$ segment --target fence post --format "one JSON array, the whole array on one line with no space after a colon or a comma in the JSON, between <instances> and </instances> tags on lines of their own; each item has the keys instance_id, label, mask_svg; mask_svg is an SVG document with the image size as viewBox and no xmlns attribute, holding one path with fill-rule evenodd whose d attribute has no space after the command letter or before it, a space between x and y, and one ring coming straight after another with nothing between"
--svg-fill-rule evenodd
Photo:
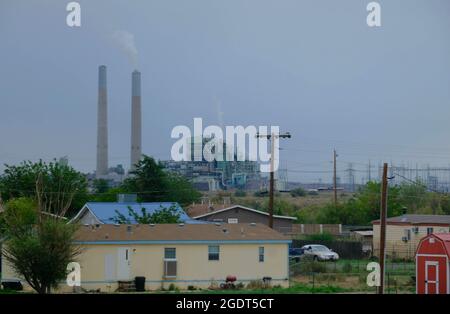
<instances>
[{"instance_id":1,"label":"fence post","mask_svg":"<svg viewBox=\"0 0 450 314\"><path fill-rule=\"evenodd\" d=\"M388 271L387 276L387 291L389 295L390 293L390 275Z\"/></svg>"}]
</instances>

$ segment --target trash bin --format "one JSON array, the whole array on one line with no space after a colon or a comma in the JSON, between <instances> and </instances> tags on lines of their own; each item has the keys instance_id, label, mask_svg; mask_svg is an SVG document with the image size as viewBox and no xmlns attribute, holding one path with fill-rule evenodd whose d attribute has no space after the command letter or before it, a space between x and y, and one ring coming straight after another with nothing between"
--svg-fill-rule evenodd
<instances>
[{"instance_id":1,"label":"trash bin","mask_svg":"<svg viewBox=\"0 0 450 314\"><path fill-rule=\"evenodd\" d=\"M140 277L135 277L135 284L136 290L137 292L141 292L145 291L145 282L146 278L144 277L138 276Z\"/></svg>"}]
</instances>

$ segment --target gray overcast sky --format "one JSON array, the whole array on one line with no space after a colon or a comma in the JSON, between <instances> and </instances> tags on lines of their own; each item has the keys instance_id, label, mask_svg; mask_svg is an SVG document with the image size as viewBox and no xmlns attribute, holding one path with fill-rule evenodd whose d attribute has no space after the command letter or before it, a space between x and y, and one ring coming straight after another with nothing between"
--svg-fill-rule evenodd
<instances>
[{"instance_id":1,"label":"gray overcast sky","mask_svg":"<svg viewBox=\"0 0 450 314\"><path fill-rule=\"evenodd\" d=\"M361 163L386 161L450 165L450 0L379 0L382 7L382 28L369 28L366 23L368 0L162 0L122 1L80 0L83 24L79 29L66 26L66 1L44 1L1 0L0 8L0 163L16 163L25 159L47 159L68 155L72 165L83 172L95 169L97 81L98 64L108 65L110 164L129 164L130 128L130 79L133 66L111 36L115 31L126 31L134 36L138 54L138 67L142 74L143 120L143 153L168 160L173 142L169 135L174 126L182 124L192 126L194 117L202 117L205 124L218 124L217 103L222 107L224 125L279 125L283 131L291 131L293 138L282 143L282 158L291 178L314 180L320 177L329 178L329 174L305 174L294 171L331 170L330 162L333 146L339 151L340 169L345 169L347 160Z\"/></svg>"}]
</instances>

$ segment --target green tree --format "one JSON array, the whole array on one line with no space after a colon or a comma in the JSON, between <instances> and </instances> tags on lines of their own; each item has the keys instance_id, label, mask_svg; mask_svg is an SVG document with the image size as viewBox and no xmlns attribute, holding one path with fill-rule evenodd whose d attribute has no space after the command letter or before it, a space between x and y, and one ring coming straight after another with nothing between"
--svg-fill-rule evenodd
<instances>
[{"instance_id":1,"label":"green tree","mask_svg":"<svg viewBox=\"0 0 450 314\"><path fill-rule=\"evenodd\" d=\"M117 200L117 195L126 193L126 191L121 187L116 187L112 188L109 188L106 192L99 194L91 194L89 197L89 201L98 202L116 202Z\"/></svg>"},{"instance_id":2,"label":"green tree","mask_svg":"<svg viewBox=\"0 0 450 314\"><path fill-rule=\"evenodd\" d=\"M121 187L125 192L138 194L138 199L143 202L151 202L166 201L177 202L182 205L186 205L198 200L201 195L198 191L195 190L190 182L183 177L172 173L165 172L163 166L151 157L144 155L135 168L131 173L132 176L126 179Z\"/></svg>"},{"instance_id":3,"label":"green tree","mask_svg":"<svg viewBox=\"0 0 450 314\"><path fill-rule=\"evenodd\" d=\"M404 183L399 186L398 197L399 201L403 206L407 208L409 213L417 213L419 209L427 206L427 202L429 201L428 196L427 188L425 184L420 183L414 184L410 184Z\"/></svg>"},{"instance_id":4,"label":"green tree","mask_svg":"<svg viewBox=\"0 0 450 314\"><path fill-rule=\"evenodd\" d=\"M131 224L132 220L140 224L149 224L176 223L180 223L180 213L175 205L168 207L164 207L160 206L160 208L152 213L149 213L146 208L142 207L140 213L137 213L132 207L128 206L128 217L116 210L116 216L111 218L115 223L122 224Z\"/></svg>"},{"instance_id":5,"label":"green tree","mask_svg":"<svg viewBox=\"0 0 450 314\"><path fill-rule=\"evenodd\" d=\"M168 188L167 195L167 201L177 202L182 205L188 205L194 202L199 200L201 196L200 192L193 188L192 184L185 178L177 174L173 173L168 173L167 176Z\"/></svg>"},{"instance_id":6,"label":"green tree","mask_svg":"<svg viewBox=\"0 0 450 314\"><path fill-rule=\"evenodd\" d=\"M25 161L16 166L12 165L5 165L4 173L0 178L0 191L2 198L6 201L13 198L24 197L30 197L36 200L37 204L41 211L47 212L63 216L67 213L72 214L80 209L88 199L87 185L87 181L84 175L67 165L61 164L55 161L48 163L41 160L38 162Z\"/></svg>"},{"instance_id":7,"label":"green tree","mask_svg":"<svg viewBox=\"0 0 450 314\"><path fill-rule=\"evenodd\" d=\"M93 189L95 194L102 194L108 192L109 188L109 185L107 180L103 179L95 179L93 182Z\"/></svg>"},{"instance_id":8,"label":"green tree","mask_svg":"<svg viewBox=\"0 0 450 314\"><path fill-rule=\"evenodd\" d=\"M58 283L67 277L67 265L74 261L79 252L78 248L73 245L76 225L67 223L60 218L38 210L38 205L35 200L28 198L11 199L6 205L6 209L2 215L3 225L3 234L7 237L3 249L4 258L11 266L14 271L21 277L37 292L41 294L49 293L51 289L57 287Z\"/></svg>"}]
</instances>

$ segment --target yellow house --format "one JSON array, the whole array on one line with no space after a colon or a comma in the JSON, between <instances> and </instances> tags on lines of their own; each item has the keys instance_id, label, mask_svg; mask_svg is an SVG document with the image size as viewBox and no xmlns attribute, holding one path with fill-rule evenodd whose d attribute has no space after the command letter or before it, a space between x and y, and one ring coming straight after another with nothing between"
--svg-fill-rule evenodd
<instances>
[{"instance_id":1,"label":"yellow house","mask_svg":"<svg viewBox=\"0 0 450 314\"><path fill-rule=\"evenodd\" d=\"M227 276L236 276L236 283L247 283L253 280L261 280L265 277L270 277L272 285L289 286L288 246L290 239L262 224L167 224L145 225L110 225L102 224L81 226L76 235L76 245L80 246L81 252L77 260L81 267L81 288L85 290L99 290L112 293L118 289L120 281L134 281L135 277L145 277L145 289L150 290L168 288L171 283L182 290L190 286L205 288L224 283ZM7 263L3 262L3 280L20 280L12 271ZM59 291L73 291L66 283L61 283ZM21 280L27 289L26 283Z\"/></svg>"},{"instance_id":2,"label":"yellow house","mask_svg":"<svg viewBox=\"0 0 450 314\"><path fill-rule=\"evenodd\" d=\"M393 258L403 258L410 259L414 258L417 247L421 239L427 235L433 233L445 233L450 232L450 215L406 215L388 218L386 221L386 247L385 251L387 256ZM380 248L380 223L378 219L373 222L373 255L378 257Z\"/></svg>"}]
</instances>

